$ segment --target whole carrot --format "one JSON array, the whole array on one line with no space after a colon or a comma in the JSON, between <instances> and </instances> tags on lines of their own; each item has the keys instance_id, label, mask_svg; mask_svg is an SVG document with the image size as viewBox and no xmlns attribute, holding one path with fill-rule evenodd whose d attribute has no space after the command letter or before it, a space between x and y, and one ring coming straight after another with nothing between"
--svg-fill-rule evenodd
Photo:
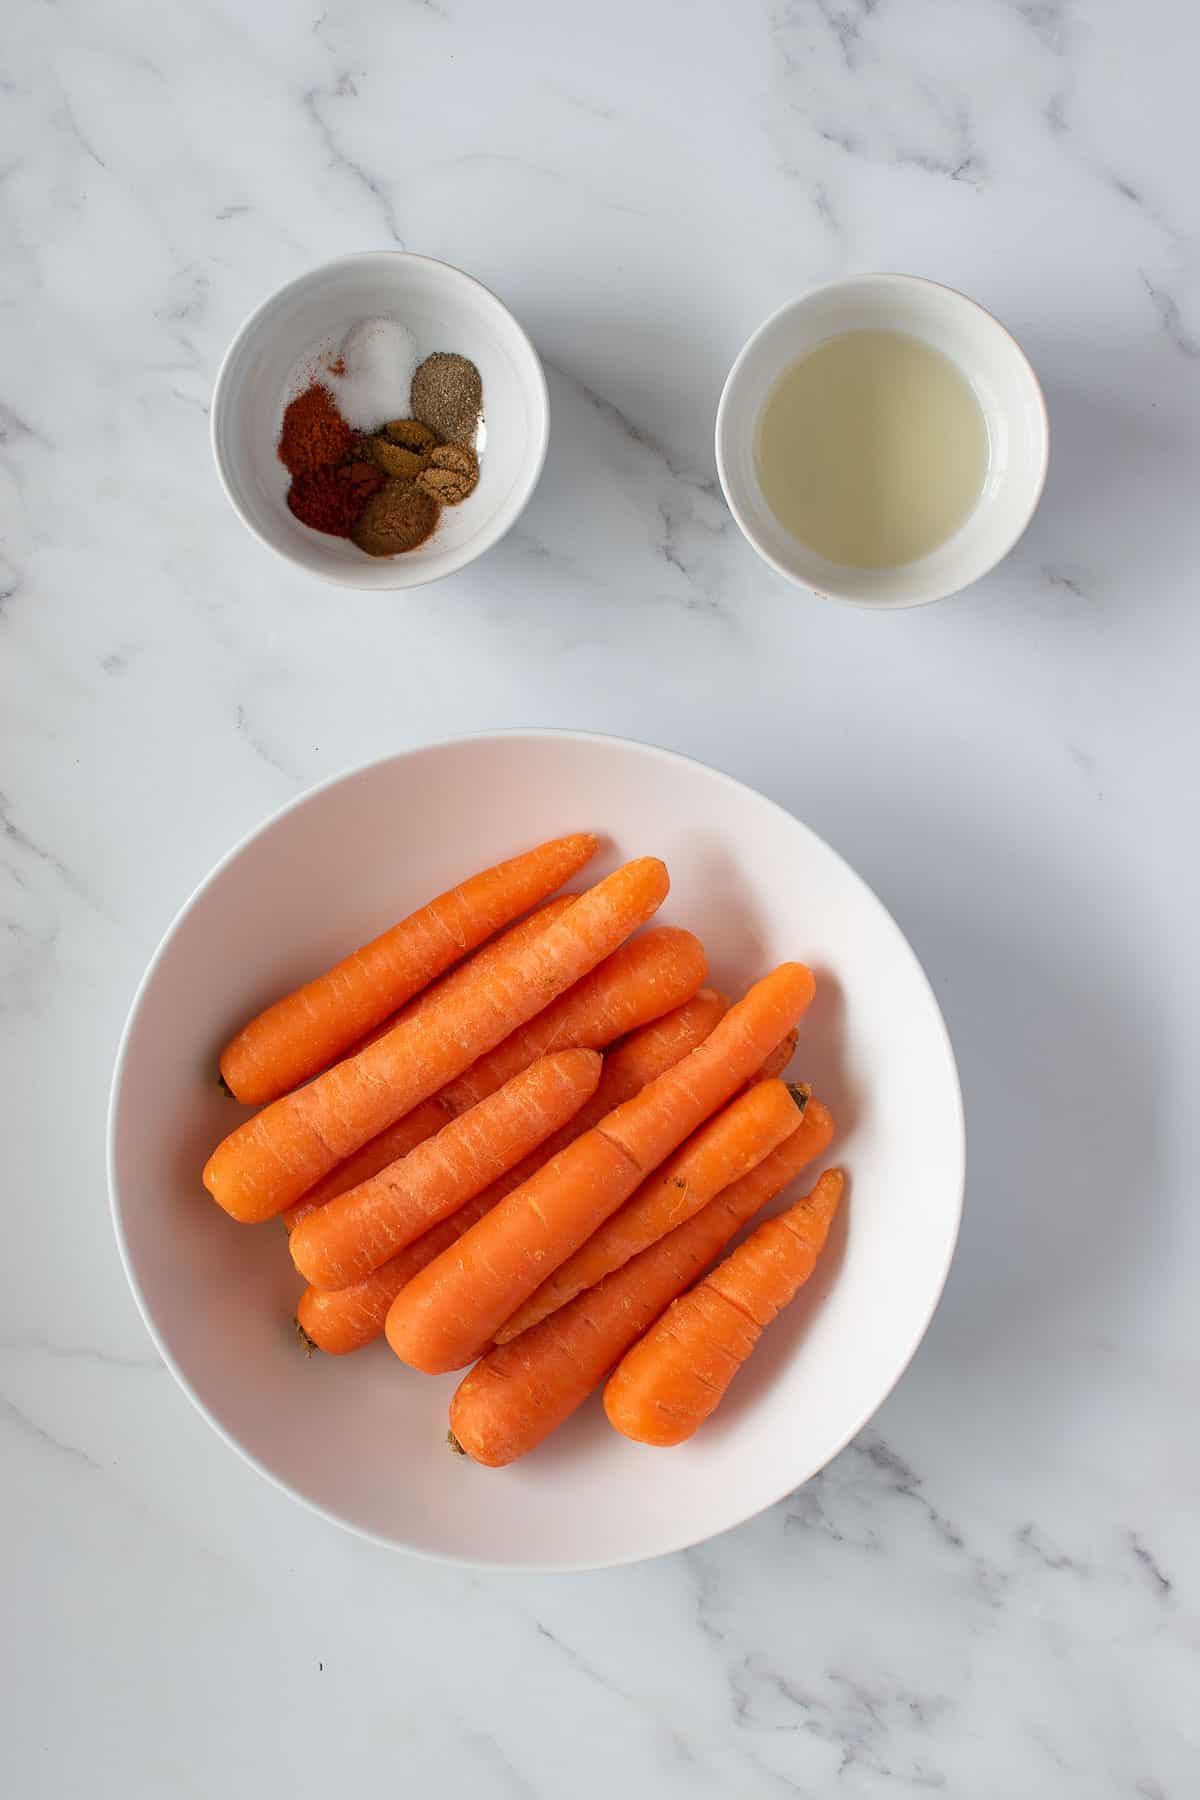
<instances>
[{"instance_id":1,"label":"whole carrot","mask_svg":"<svg viewBox=\"0 0 1200 1800\"><path fill-rule=\"evenodd\" d=\"M568 909L577 896L571 892L545 901L522 919L485 943L439 978L425 987L397 1011L389 1014L387 1018L353 1046L354 1053L365 1048L386 1034L401 1017L411 1018L419 1015L433 1003L462 990L491 971L503 957L530 940Z\"/></svg>"},{"instance_id":2,"label":"whole carrot","mask_svg":"<svg viewBox=\"0 0 1200 1800\"><path fill-rule=\"evenodd\" d=\"M283 1217L290 1228L331 1199L375 1175L458 1114L500 1088L506 1080L543 1054L574 1047L601 1049L687 999L698 990L707 972L703 946L689 931L660 926L619 947L610 957L435 1095L374 1138L310 1189ZM436 990L413 1004L423 1009ZM473 960L487 957L490 946ZM458 971L445 982L458 981Z\"/></svg>"},{"instance_id":3,"label":"whole carrot","mask_svg":"<svg viewBox=\"0 0 1200 1800\"><path fill-rule=\"evenodd\" d=\"M290 1236L289 1247L294 1264L307 1281L322 1288L340 1288L363 1278L506 1172L568 1121L595 1091L601 1072L601 1059L596 1051L573 1049L539 1059L477 1105L452 1119L434 1136L366 1182L303 1220Z\"/></svg>"},{"instance_id":4,"label":"whole carrot","mask_svg":"<svg viewBox=\"0 0 1200 1800\"><path fill-rule=\"evenodd\" d=\"M611 1424L625 1436L646 1444L665 1446L687 1441L718 1406L736 1373L755 1348L765 1328L790 1301L813 1271L844 1188L841 1170L829 1170L820 1177L812 1192L757 1228L743 1244L689 1292L676 1299L653 1327L625 1355L606 1384L603 1404Z\"/></svg>"},{"instance_id":5,"label":"whole carrot","mask_svg":"<svg viewBox=\"0 0 1200 1800\"><path fill-rule=\"evenodd\" d=\"M504 1466L532 1450L578 1409L624 1353L729 1244L744 1224L791 1181L807 1156L798 1130L752 1170L682 1225L516 1339L488 1352L463 1379L451 1403L450 1424L457 1441L475 1460L489 1466ZM806 1108L805 1125L818 1124L827 1146L833 1134L833 1120L823 1104L814 1098Z\"/></svg>"},{"instance_id":6,"label":"whole carrot","mask_svg":"<svg viewBox=\"0 0 1200 1800\"><path fill-rule=\"evenodd\" d=\"M657 910L670 886L665 867L657 858L644 858L623 866L584 894L531 941L501 959L488 976L432 1003L415 1017L401 1020L381 1039L273 1103L232 1132L215 1150L204 1171L204 1182L218 1203L235 1218L249 1222L275 1216L374 1136L444 1086L594 968Z\"/></svg>"},{"instance_id":7,"label":"whole carrot","mask_svg":"<svg viewBox=\"0 0 1200 1800\"><path fill-rule=\"evenodd\" d=\"M554 840L478 874L429 903L316 978L272 1004L240 1030L225 1047L220 1056L221 1077L237 1099L256 1106L277 1098L329 1065L411 997L476 946L558 888L591 858L599 842L593 833L580 833Z\"/></svg>"},{"instance_id":8,"label":"whole carrot","mask_svg":"<svg viewBox=\"0 0 1200 1800\"><path fill-rule=\"evenodd\" d=\"M700 1210L720 1192L751 1169L800 1127L810 1092L774 1079L756 1083L712 1117L639 1186L638 1190L530 1296L494 1336L499 1345L520 1334L619 1267Z\"/></svg>"},{"instance_id":9,"label":"whole carrot","mask_svg":"<svg viewBox=\"0 0 1200 1800\"><path fill-rule=\"evenodd\" d=\"M722 996L704 988L674 1012L636 1032L606 1057L597 1090L568 1124L513 1169L360 1282L339 1290L321 1290L308 1285L297 1306L296 1320L309 1343L331 1354L347 1354L381 1336L389 1307L401 1288L554 1154L683 1057L706 1036L727 1008Z\"/></svg>"},{"instance_id":10,"label":"whole carrot","mask_svg":"<svg viewBox=\"0 0 1200 1800\"><path fill-rule=\"evenodd\" d=\"M386 1329L390 1345L401 1359L428 1373L444 1372L469 1362L536 1288L633 1192L641 1179L746 1081L813 998L813 976L802 964L785 964L754 986L692 1054L611 1113L506 1198L400 1291L389 1312Z\"/></svg>"}]
</instances>

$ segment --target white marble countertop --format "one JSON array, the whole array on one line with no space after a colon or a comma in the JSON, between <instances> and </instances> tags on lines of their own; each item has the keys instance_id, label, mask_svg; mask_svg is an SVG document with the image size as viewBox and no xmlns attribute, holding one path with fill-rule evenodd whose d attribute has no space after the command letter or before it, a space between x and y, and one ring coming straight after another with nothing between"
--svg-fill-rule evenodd
<instances>
[{"instance_id":1,"label":"white marble countertop","mask_svg":"<svg viewBox=\"0 0 1200 1800\"><path fill-rule=\"evenodd\" d=\"M1184 0L785 0L769 5L393 3L18 4L5 29L3 493L0 1025L5 1058L7 1295L0 1337L5 1593L0 1723L12 1800L400 1792L511 1799L945 1793L1000 1800L1179 1800L1197 1791L1197 987L1195 818L1200 340L1194 9ZM109 1228L102 1147L111 1056L132 988L175 906L236 837L309 782L387 750L471 729L528 723L590 727L657 740L723 766L796 810L856 864L898 916L934 979L961 1059L971 1138L966 1224L944 1303L917 1361L870 1428L821 1477L759 1520L694 1552L622 1573L536 1580L473 1574L377 1551L308 1516L223 1449L156 1360L123 1282ZM277 284L334 253L398 244L459 262L498 290L534 335L549 368L554 431L547 474L517 531L469 572L405 599L333 591L270 556L232 517L209 463L206 410L218 358L244 314ZM723 374L748 331L788 296L847 270L922 272L966 289L1014 329L1045 379L1055 443L1043 509L1009 562L973 592L926 611L873 616L806 599L758 565L727 516L714 476L710 425Z\"/></svg>"}]
</instances>

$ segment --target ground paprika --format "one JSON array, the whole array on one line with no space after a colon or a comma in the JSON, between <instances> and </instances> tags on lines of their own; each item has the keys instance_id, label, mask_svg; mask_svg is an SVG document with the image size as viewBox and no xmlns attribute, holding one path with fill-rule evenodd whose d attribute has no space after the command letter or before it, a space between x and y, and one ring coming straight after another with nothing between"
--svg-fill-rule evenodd
<instances>
[{"instance_id":1,"label":"ground paprika","mask_svg":"<svg viewBox=\"0 0 1200 1800\"><path fill-rule=\"evenodd\" d=\"M277 449L280 460L294 477L341 461L349 448L352 435L350 427L342 417L330 390L320 382L314 381L293 399L286 408Z\"/></svg>"}]
</instances>

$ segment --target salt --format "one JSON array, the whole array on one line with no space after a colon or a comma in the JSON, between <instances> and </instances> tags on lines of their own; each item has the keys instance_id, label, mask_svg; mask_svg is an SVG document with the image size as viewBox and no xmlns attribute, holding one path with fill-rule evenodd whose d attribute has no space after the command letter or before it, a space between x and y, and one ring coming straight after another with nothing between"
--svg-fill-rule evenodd
<instances>
[{"instance_id":1,"label":"salt","mask_svg":"<svg viewBox=\"0 0 1200 1800\"><path fill-rule=\"evenodd\" d=\"M347 334L339 355L346 374L326 376L341 415L352 428L365 433L377 430L385 421L409 415L412 378L417 360L416 338L404 325L393 319L382 317L363 320Z\"/></svg>"}]
</instances>

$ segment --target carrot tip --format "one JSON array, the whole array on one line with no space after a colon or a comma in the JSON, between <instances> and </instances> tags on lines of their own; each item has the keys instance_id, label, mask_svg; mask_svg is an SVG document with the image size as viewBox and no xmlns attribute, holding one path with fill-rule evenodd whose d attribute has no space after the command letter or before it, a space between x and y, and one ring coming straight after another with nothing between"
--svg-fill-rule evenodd
<instances>
[{"instance_id":1,"label":"carrot tip","mask_svg":"<svg viewBox=\"0 0 1200 1800\"><path fill-rule=\"evenodd\" d=\"M462 1445L452 1430L448 1430L446 1439L448 1447L453 1454L465 1457L467 1453Z\"/></svg>"},{"instance_id":2,"label":"carrot tip","mask_svg":"<svg viewBox=\"0 0 1200 1800\"><path fill-rule=\"evenodd\" d=\"M310 1357L318 1347L316 1341L309 1336L297 1317L293 1322L296 1337L298 1342L304 1350L306 1355Z\"/></svg>"}]
</instances>

